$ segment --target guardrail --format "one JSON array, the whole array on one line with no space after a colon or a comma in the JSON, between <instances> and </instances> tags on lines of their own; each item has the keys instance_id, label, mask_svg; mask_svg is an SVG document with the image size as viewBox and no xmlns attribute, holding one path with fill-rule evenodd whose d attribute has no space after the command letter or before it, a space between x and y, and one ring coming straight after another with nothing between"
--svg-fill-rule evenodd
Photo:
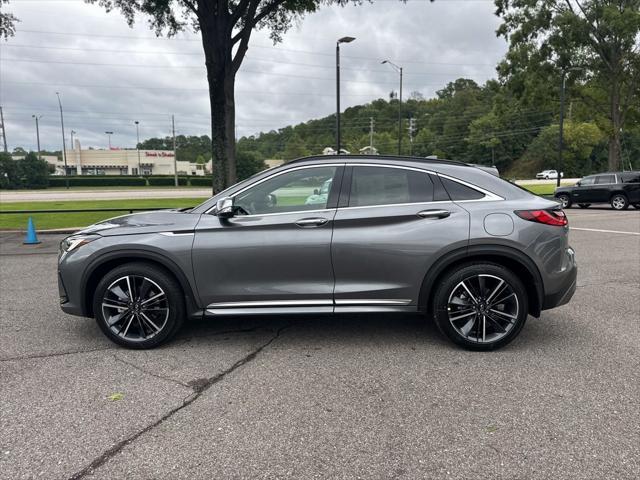
<instances>
[{"instance_id":1,"label":"guardrail","mask_svg":"<svg viewBox=\"0 0 640 480\"><path fill-rule=\"evenodd\" d=\"M52 213L74 213L97 212L127 212L131 213L145 211L169 210L173 208L161 207L150 207L148 208L105 208L83 209L53 209L31 210L0 210L0 214L29 214Z\"/></svg>"}]
</instances>

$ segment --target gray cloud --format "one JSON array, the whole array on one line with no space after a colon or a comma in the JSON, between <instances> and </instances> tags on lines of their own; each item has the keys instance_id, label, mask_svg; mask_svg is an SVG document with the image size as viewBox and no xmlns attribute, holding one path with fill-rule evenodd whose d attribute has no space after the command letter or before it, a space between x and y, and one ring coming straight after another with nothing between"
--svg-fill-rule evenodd
<instances>
[{"instance_id":1,"label":"gray cloud","mask_svg":"<svg viewBox=\"0 0 640 480\"><path fill-rule=\"evenodd\" d=\"M106 13L98 7L71 0L12 2L9 8L21 19L16 37L0 44L0 103L4 108L9 147L35 148L35 126L31 114L41 114L41 144L44 149L61 149L60 120L55 92L59 90L63 101L67 139L72 128L84 146L106 147L106 130L115 131L112 141L115 146L128 147L135 145L135 120L140 120L141 138L170 135L171 114L175 114L178 134L209 134L209 110L202 49L197 35L184 33L173 39L156 39L142 17L131 30L118 12ZM342 48L342 104L344 108L387 96L391 90L397 90L398 74L379 61L386 58L404 66L406 95L415 90L429 97L451 80L465 75L481 83L494 76L496 63L504 54L507 44L494 33L499 23L490 1L459 1L443 0L433 3L417 0L402 4L392 0L342 8L326 7L295 25L274 48L265 30L254 33L248 54L236 81L237 131L239 136L270 130L330 114L335 110L334 52L336 39L347 34L358 39ZM69 35L44 34L35 32L63 32Z\"/></svg>"}]
</instances>

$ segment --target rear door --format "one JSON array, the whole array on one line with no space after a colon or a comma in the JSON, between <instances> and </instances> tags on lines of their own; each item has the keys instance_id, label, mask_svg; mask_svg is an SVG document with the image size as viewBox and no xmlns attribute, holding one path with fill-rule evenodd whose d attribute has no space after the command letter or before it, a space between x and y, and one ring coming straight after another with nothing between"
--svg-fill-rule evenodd
<instances>
[{"instance_id":1,"label":"rear door","mask_svg":"<svg viewBox=\"0 0 640 480\"><path fill-rule=\"evenodd\" d=\"M334 298L337 312L370 308L410 306L417 305L421 283L430 266L446 251L467 245L469 232L469 217L467 212L449 200L438 177L418 168L362 164L346 167L338 209L335 217L332 245L332 257L335 275Z\"/></svg>"},{"instance_id":2,"label":"rear door","mask_svg":"<svg viewBox=\"0 0 640 480\"><path fill-rule=\"evenodd\" d=\"M613 174L596 175L594 184L591 188L589 197L593 203L604 203L608 202L616 183L616 176Z\"/></svg>"}]
</instances>

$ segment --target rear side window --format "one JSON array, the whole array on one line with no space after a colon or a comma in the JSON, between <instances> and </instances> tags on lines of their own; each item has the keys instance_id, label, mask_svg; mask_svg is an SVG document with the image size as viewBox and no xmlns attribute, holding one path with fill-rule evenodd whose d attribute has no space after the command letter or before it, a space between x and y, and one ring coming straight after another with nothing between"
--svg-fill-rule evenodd
<instances>
[{"instance_id":1,"label":"rear side window","mask_svg":"<svg viewBox=\"0 0 640 480\"><path fill-rule=\"evenodd\" d=\"M433 184L428 174L412 170L382 167L357 167L353 167L349 206L369 206L395 204L429 202L433 200Z\"/></svg>"},{"instance_id":2,"label":"rear side window","mask_svg":"<svg viewBox=\"0 0 640 480\"><path fill-rule=\"evenodd\" d=\"M485 195L481 192L472 188L455 181L449 179L444 177L440 177L445 189L446 189L451 199L455 201L466 200L474 200L483 198Z\"/></svg>"},{"instance_id":3,"label":"rear side window","mask_svg":"<svg viewBox=\"0 0 640 480\"><path fill-rule=\"evenodd\" d=\"M598 175L600 176L596 176L596 180L595 183L598 184L612 184L616 183L615 180L615 175Z\"/></svg>"},{"instance_id":4,"label":"rear side window","mask_svg":"<svg viewBox=\"0 0 640 480\"><path fill-rule=\"evenodd\" d=\"M631 172L627 173L623 173L621 176L622 180L622 182L627 183L640 183L640 172Z\"/></svg>"}]
</instances>

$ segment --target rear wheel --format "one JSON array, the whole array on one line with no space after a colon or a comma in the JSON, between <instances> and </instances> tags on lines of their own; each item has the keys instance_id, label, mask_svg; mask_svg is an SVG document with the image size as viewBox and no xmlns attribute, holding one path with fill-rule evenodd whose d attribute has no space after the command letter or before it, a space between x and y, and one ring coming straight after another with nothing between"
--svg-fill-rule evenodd
<instances>
[{"instance_id":1,"label":"rear wheel","mask_svg":"<svg viewBox=\"0 0 640 480\"><path fill-rule=\"evenodd\" d=\"M433 310L434 319L440 331L456 344L471 350L491 350L499 348L509 343L519 334L526 321L528 309L528 298L523 284L511 271L500 265L488 263L462 265L449 272L441 282L434 295Z\"/></svg>"},{"instance_id":2,"label":"rear wheel","mask_svg":"<svg viewBox=\"0 0 640 480\"><path fill-rule=\"evenodd\" d=\"M572 203L570 198L569 195L565 194L561 194L557 196L557 199L561 202L562 206L562 208L570 208Z\"/></svg>"},{"instance_id":3,"label":"rear wheel","mask_svg":"<svg viewBox=\"0 0 640 480\"><path fill-rule=\"evenodd\" d=\"M617 194L613 195L610 201L612 208L618 210L623 210L628 208L629 204L627 197L623 194Z\"/></svg>"},{"instance_id":4,"label":"rear wheel","mask_svg":"<svg viewBox=\"0 0 640 480\"><path fill-rule=\"evenodd\" d=\"M174 335L183 323L185 311L181 287L173 277L160 268L142 263L130 263L116 268L105 275L98 285L94 297L93 307L99 327L113 342L126 347L138 349L152 348L166 341Z\"/></svg>"},{"instance_id":5,"label":"rear wheel","mask_svg":"<svg viewBox=\"0 0 640 480\"><path fill-rule=\"evenodd\" d=\"M592 204L581 203L577 205L579 206L579 207L583 209L587 208Z\"/></svg>"}]
</instances>

